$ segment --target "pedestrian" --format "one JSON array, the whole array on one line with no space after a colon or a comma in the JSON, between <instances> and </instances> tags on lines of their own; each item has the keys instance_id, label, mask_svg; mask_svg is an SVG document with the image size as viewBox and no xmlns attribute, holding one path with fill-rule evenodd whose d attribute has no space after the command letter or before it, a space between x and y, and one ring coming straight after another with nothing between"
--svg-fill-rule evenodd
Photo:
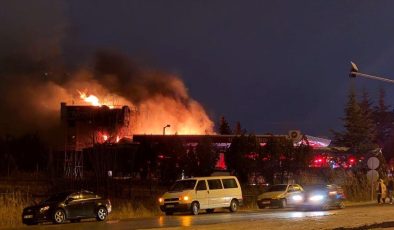
<instances>
[{"instance_id":1,"label":"pedestrian","mask_svg":"<svg viewBox=\"0 0 394 230\"><path fill-rule=\"evenodd\" d=\"M389 177L388 185L387 186L388 196L390 203L391 205L392 203L392 199L394 187L394 182L392 177Z\"/></svg>"},{"instance_id":2,"label":"pedestrian","mask_svg":"<svg viewBox=\"0 0 394 230\"><path fill-rule=\"evenodd\" d=\"M380 180L379 178L376 190L377 194L377 198L378 204L385 203L385 200L387 195L387 191L386 186L381 178Z\"/></svg>"}]
</instances>

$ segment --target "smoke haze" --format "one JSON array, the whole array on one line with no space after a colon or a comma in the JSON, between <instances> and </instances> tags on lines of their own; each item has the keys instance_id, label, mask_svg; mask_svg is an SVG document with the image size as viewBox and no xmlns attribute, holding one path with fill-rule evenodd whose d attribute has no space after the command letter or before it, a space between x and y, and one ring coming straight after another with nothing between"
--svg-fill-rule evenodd
<instances>
[{"instance_id":1,"label":"smoke haze","mask_svg":"<svg viewBox=\"0 0 394 230\"><path fill-rule=\"evenodd\" d=\"M200 134L213 132L213 124L200 104L188 96L187 90L183 82L178 76L155 69L143 67L124 55L113 51L98 51L89 64L73 69L66 68L63 58L67 53L62 41L66 38L67 19L64 14L67 5L60 1L43 0L35 1L10 1L1 1L0 16L0 74L0 90L3 94L0 98L0 108L1 120L0 131L4 134L21 134L34 131L53 137L60 123L60 102L73 103L77 104L81 103L78 91L83 91L97 96L105 103L110 103L120 105L128 105L136 109L132 133L141 133L154 134L161 133L164 125L171 124L170 133L186 134L187 133Z\"/></svg>"}]
</instances>

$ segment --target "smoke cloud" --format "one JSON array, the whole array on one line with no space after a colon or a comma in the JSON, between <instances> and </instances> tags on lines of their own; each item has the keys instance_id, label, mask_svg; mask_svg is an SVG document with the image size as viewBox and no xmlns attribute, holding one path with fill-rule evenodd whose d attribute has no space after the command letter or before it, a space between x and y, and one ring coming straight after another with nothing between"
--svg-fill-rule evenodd
<instances>
[{"instance_id":1,"label":"smoke cloud","mask_svg":"<svg viewBox=\"0 0 394 230\"><path fill-rule=\"evenodd\" d=\"M99 51L88 65L72 69L67 68L62 58L67 52L62 43L66 36L67 18L63 15L66 7L62 1L40 0L32 2L11 0L2 2L0 10L0 69L0 90L3 94L0 98L0 111L1 117L0 130L1 134L21 134L34 131L59 139L55 134L59 134L60 116L60 102L66 102L70 104L81 104L78 90L98 96L103 103L109 103L119 105L128 105L135 110L132 119L133 123L130 133L160 134L164 125L172 125L166 132L184 134L189 133L200 134L213 132L213 124L200 104L189 96L186 87L179 76L159 70L146 67L133 61L125 55L109 51Z\"/></svg>"}]
</instances>

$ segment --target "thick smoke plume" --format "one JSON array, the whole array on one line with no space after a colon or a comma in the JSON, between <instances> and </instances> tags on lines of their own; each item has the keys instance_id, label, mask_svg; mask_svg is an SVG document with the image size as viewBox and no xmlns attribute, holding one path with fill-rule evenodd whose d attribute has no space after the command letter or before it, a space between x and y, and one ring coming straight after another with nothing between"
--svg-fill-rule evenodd
<instances>
[{"instance_id":1,"label":"thick smoke plume","mask_svg":"<svg viewBox=\"0 0 394 230\"><path fill-rule=\"evenodd\" d=\"M92 59L91 63L71 69L67 68L62 56L68 56L67 51L62 44L65 35L64 31L67 26L67 20L62 16L65 6L59 1L47 1L43 0L31 2L6 1L1 3L4 7L0 9L0 37L0 51L0 90L3 94L0 98L1 134L22 134L28 132L36 131L52 137L60 132L58 128L60 123L60 102L66 102L70 104L82 104L78 91L98 96L103 104L128 105L134 109L130 134L136 133L161 134L164 125L171 124L165 132L183 134L197 134L212 133L213 124L200 104L189 97L186 87L178 76L151 68L143 67L122 54L106 51L98 52Z\"/></svg>"}]
</instances>

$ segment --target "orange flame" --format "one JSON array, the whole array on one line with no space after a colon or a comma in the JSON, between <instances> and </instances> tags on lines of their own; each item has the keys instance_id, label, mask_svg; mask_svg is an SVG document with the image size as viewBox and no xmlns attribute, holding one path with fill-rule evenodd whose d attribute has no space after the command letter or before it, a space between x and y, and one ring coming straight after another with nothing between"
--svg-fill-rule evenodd
<instances>
[{"instance_id":1,"label":"orange flame","mask_svg":"<svg viewBox=\"0 0 394 230\"><path fill-rule=\"evenodd\" d=\"M157 96L148 100L146 100L138 106L137 111L139 112L131 114L132 123L126 135L139 134L163 134L163 129L165 125L170 124L171 126L165 129L165 135L171 135L178 134L182 135L193 134L213 134L213 123L207 115L203 107L196 101L190 100L188 106L175 99L161 96ZM108 106L110 109L115 107L102 102L98 96L84 92L78 91L80 97L84 102L94 106ZM122 100L123 105L127 105L131 108L135 108L132 103L120 97ZM103 135L104 142L112 138L113 137ZM114 141L118 142L121 138L116 137Z\"/></svg>"},{"instance_id":2,"label":"orange flame","mask_svg":"<svg viewBox=\"0 0 394 230\"><path fill-rule=\"evenodd\" d=\"M91 94L88 96L87 97L87 93L79 91L78 92L79 94L81 99L85 102L94 106L101 106L105 105L109 107L110 108L114 108L114 106L113 105L103 104L102 104L97 96Z\"/></svg>"}]
</instances>

